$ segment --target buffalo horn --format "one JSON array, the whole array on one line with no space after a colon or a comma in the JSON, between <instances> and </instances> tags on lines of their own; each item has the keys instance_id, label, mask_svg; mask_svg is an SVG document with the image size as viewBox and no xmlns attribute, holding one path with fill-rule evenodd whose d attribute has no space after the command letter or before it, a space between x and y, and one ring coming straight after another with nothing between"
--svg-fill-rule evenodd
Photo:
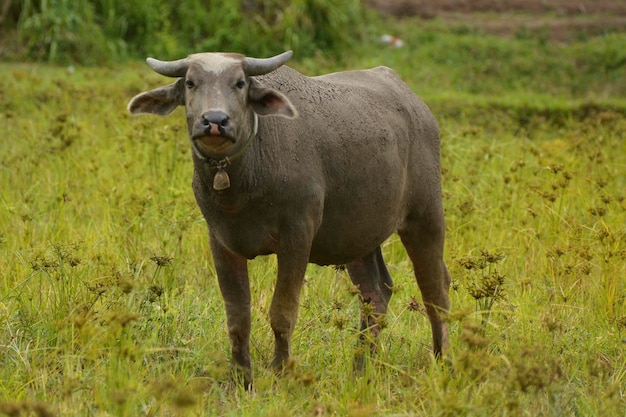
<instances>
[{"instance_id":1,"label":"buffalo horn","mask_svg":"<svg viewBox=\"0 0 626 417\"><path fill-rule=\"evenodd\" d=\"M293 52L290 50L270 58L263 59L246 57L243 62L244 73L249 76L263 75L275 70L287 62L292 56Z\"/></svg>"},{"instance_id":2,"label":"buffalo horn","mask_svg":"<svg viewBox=\"0 0 626 417\"><path fill-rule=\"evenodd\" d=\"M162 75L170 77L184 77L186 74L188 66L188 62L187 59L181 59L173 61L161 61L150 57L146 59L147 64L156 72Z\"/></svg>"}]
</instances>

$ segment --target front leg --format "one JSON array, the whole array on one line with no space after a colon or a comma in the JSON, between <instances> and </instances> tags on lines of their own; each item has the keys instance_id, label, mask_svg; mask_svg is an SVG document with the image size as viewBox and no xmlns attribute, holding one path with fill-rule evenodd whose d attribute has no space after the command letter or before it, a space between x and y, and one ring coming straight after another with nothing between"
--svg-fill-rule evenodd
<instances>
[{"instance_id":1,"label":"front leg","mask_svg":"<svg viewBox=\"0 0 626 417\"><path fill-rule=\"evenodd\" d=\"M282 371L285 364L291 355L291 338L296 324L299 304L299 299L309 257L311 239L309 234L304 231L281 239L280 248L277 254L278 266L277 282L270 309L270 323L275 336L275 351L272 366L276 371Z\"/></svg>"},{"instance_id":2,"label":"front leg","mask_svg":"<svg viewBox=\"0 0 626 417\"><path fill-rule=\"evenodd\" d=\"M252 383L252 375L249 345L250 341L251 322L250 299L250 291L247 264L247 259L230 251L218 242L212 235L210 243L220 289L225 303L228 330L231 346L233 362L236 372L242 376L246 387L250 387Z\"/></svg>"}]
</instances>

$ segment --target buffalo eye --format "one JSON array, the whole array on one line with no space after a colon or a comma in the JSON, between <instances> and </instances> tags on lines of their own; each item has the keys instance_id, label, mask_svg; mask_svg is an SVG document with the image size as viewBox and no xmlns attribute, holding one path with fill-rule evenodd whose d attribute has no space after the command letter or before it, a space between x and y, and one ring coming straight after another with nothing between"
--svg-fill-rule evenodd
<instances>
[{"instance_id":1,"label":"buffalo eye","mask_svg":"<svg viewBox=\"0 0 626 417\"><path fill-rule=\"evenodd\" d=\"M186 80L185 84L188 89L193 89L195 87L195 83L194 82L190 80Z\"/></svg>"},{"instance_id":2,"label":"buffalo eye","mask_svg":"<svg viewBox=\"0 0 626 417\"><path fill-rule=\"evenodd\" d=\"M243 80L239 80L235 85L235 87L239 89L243 89L245 86L245 81Z\"/></svg>"}]
</instances>

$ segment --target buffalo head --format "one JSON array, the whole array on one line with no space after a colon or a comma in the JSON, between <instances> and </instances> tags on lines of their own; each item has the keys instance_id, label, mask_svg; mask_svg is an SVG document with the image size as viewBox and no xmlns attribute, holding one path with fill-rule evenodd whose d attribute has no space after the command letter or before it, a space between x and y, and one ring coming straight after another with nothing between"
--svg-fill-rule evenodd
<instances>
[{"instance_id":1,"label":"buffalo head","mask_svg":"<svg viewBox=\"0 0 626 417\"><path fill-rule=\"evenodd\" d=\"M156 73L179 79L172 84L139 94L130 101L127 109L132 113L151 113L159 115L167 115L180 105L185 106L188 131L194 153L200 159L220 159L236 153L245 146L255 135L258 122L257 115L279 115L292 118L298 114L287 97L275 89L262 86L253 76L266 74L277 69L290 59L293 51L288 51L274 57L265 59L251 58L232 53L202 53L190 55L186 58L169 62L148 58L147 63Z\"/></svg>"}]
</instances>

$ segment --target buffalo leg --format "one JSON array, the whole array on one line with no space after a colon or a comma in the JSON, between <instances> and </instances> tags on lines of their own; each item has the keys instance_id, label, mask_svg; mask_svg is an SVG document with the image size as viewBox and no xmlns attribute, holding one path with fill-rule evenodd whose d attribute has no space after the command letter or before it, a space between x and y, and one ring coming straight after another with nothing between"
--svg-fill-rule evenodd
<instances>
[{"instance_id":1,"label":"buffalo leg","mask_svg":"<svg viewBox=\"0 0 626 417\"><path fill-rule=\"evenodd\" d=\"M308 250L299 249L292 245L287 245L286 251L281 251L277 254L278 266L278 272L277 281L270 309L270 322L275 338L275 351L271 366L278 371L282 371L287 360L291 355L291 339L297 320L300 294L308 262Z\"/></svg>"},{"instance_id":2,"label":"buffalo leg","mask_svg":"<svg viewBox=\"0 0 626 417\"><path fill-rule=\"evenodd\" d=\"M419 227L411 228L399 232L402 241L413 264L416 279L421 292L428 317L431 324L433 340L433 350L435 357L439 358L448 346L448 330L445 315L450 308L449 295L450 276L443 259L444 235L442 228L431 228L421 233ZM443 221L434 223L443 224Z\"/></svg>"},{"instance_id":3,"label":"buffalo leg","mask_svg":"<svg viewBox=\"0 0 626 417\"><path fill-rule=\"evenodd\" d=\"M220 288L225 304L228 331L231 345L232 358L235 369L236 375L242 377L246 387L250 388L252 381L251 363L249 346L250 342L251 321L250 302L250 289L246 259L229 251L211 237L211 248Z\"/></svg>"},{"instance_id":4,"label":"buffalo leg","mask_svg":"<svg viewBox=\"0 0 626 417\"><path fill-rule=\"evenodd\" d=\"M385 265L380 247L378 247L375 251L365 257L352 262L347 265L347 269L353 284L359 288L362 303L361 316L361 334L357 354L355 358L355 368L358 370L362 369L364 364L364 353L359 351L363 348L367 338L370 337L369 351L373 351L376 347L376 340L380 331L379 319L386 314L388 303L392 294L391 288L393 284L392 279Z\"/></svg>"}]
</instances>

